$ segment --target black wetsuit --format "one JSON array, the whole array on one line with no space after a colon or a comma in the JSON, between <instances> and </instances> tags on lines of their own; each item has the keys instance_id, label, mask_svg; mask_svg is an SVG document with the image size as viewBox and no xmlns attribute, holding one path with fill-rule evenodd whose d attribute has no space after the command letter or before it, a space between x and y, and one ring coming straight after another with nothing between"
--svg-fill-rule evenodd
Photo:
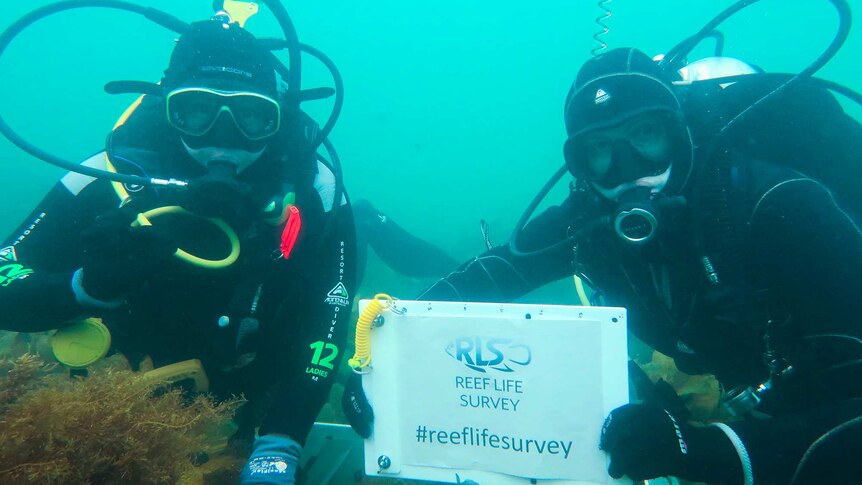
<instances>
[{"instance_id":1,"label":"black wetsuit","mask_svg":"<svg viewBox=\"0 0 862 485\"><path fill-rule=\"evenodd\" d=\"M307 163L298 176L278 180L283 173L275 168L285 158L272 146L256 170L268 175L251 184L264 202L289 186L303 222L290 258L284 258L280 250L284 225L252 220L238 228L241 246L239 261L225 269L201 269L172 258L165 267L148 275L146 285L126 298L122 306L114 310L91 308L79 304L69 282L82 264L81 234L98 216L116 209L119 200L109 182L69 172L51 191L25 221L3 244L5 261L0 261L0 273L7 278L0 282L0 329L31 332L61 327L83 315L100 315L111 330L113 348L127 355L134 364L141 356L150 355L156 367L188 359L201 359L215 395L243 394L253 403L265 402L261 433L284 433L303 443L329 393L343 356L355 283L355 246L352 213L345 198L334 204L335 176L321 163ZM147 172L151 176L195 176L196 164L191 160L173 161L174 171L164 171L160 168L186 153L177 150L168 130L154 137L155 128L137 124L145 133L123 148L114 147L112 160L125 169ZM166 228L179 246L216 259L224 256L227 250L224 234L205 223L195 223L189 217L163 218L153 223ZM176 203L174 191L146 189L132 193L137 211ZM259 321L258 331L237 340L239 324L248 317ZM89 166L106 167L102 152L82 163ZM150 152L139 148L142 140L152 143Z\"/></svg>"},{"instance_id":2,"label":"black wetsuit","mask_svg":"<svg viewBox=\"0 0 862 485\"><path fill-rule=\"evenodd\" d=\"M765 361L765 336L769 335L771 351L794 367L794 374L779 382L758 410L773 415L768 419L750 418L730 425L743 441L752 460L755 483L786 484L806 449L826 431L862 412L862 297L862 237L858 219L821 184L791 169L755 157L745 148L711 152L722 164L707 159L706 139L698 151L692 180L684 193L690 203L687 209L668 219L658 241L640 249L623 242L608 225L595 230L583 241L523 257L515 256L508 245L499 246L467 263L426 291L422 300L509 301L550 282L582 271L607 296L607 305L627 307L629 329L654 348L673 357L681 369L690 373L714 373L726 389L761 384L771 376ZM523 252L535 251L561 241L589 221L612 212L613 206L590 191L573 191L561 205L550 208L528 224L518 240ZM862 128L832 101L817 107L827 111L831 130L842 135L836 140L804 140L823 162L859 169L862 158ZM715 182L716 169L727 175L725 182ZM712 271L704 266L703 255L711 256ZM727 202L722 206L709 199L717 194ZM721 280L710 282L711 271ZM741 147L727 142L723 147Z\"/></svg>"}]
</instances>

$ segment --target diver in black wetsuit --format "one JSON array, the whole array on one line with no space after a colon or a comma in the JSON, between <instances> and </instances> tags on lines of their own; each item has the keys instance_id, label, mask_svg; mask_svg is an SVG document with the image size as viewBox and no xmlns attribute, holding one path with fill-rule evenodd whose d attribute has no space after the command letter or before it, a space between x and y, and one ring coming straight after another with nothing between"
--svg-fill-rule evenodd
<instances>
[{"instance_id":1,"label":"diver in black wetsuit","mask_svg":"<svg viewBox=\"0 0 862 485\"><path fill-rule=\"evenodd\" d=\"M722 134L718 129L777 84L766 75L753 74L730 83L716 82L679 86L645 54L633 49L615 49L587 62L580 71L565 103L567 169L577 178L566 201L534 218L508 245L499 246L468 262L427 290L419 299L507 302L549 282L574 274L584 274L606 298L606 304L627 307L629 329L654 348L672 357L685 373L714 373L726 388L726 408L745 420L699 428L663 409L665 403L628 404L610 413L600 442L610 457L609 474L639 480L671 475L694 481L727 484L788 484L802 461L796 483L856 483L862 476L858 461L844 455L818 453L836 446L812 445L830 431L851 444L862 413L862 237L859 226L862 126L844 113L830 92L802 82ZM368 434L371 413L354 384L347 387L344 407L357 430ZM826 175L830 166L846 171L830 178L831 186L791 168L816 165L814 172Z\"/></svg>"},{"instance_id":2,"label":"diver in black wetsuit","mask_svg":"<svg viewBox=\"0 0 862 485\"><path fill-rule=\"evenodd\" d=\"M134 365L146 354L157 367L189 359L200 359L216 396L244 395L250 400L237 417L245 433L261 427L240 483L292 484L302 446L332 386L343 354L352 295L355 291L355 245L352 212L332 170L306 152L314 129L297 129L299 115L284 108L271 53L240 25L216 18L192 24L178 40L161 85L164 94L147 95L127 120L112 133L106 150L84 161L83 165L139 175L191 179L187 191L119 184L70 172L49 193L0 251L0 329L30 332L61 328L85 315L99 315L110 330L114 350L125 354ZM219 260L232 249L224 242L231 231L237 234L240 252L236 262L220 268L200 268L174 257L178 246L197 256ZM130 227L139 213L165 206L182 206L198 216L220 218L230 227L222 230L193 217L178 215L152 216L153 226Z\"/></svg>"}]
</instances>

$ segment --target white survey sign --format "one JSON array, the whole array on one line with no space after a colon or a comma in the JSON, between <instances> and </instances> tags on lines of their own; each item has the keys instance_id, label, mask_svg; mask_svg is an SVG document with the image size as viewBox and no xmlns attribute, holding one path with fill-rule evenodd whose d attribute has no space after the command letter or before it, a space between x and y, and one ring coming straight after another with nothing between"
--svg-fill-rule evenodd
<instances>
[{"instance_id":1,"label":"white survey sign","mask_svg":"<svg viewBox=\"0 0 862 485\"><path fill-rule=\"evenodd\" d=\"M626 311L621 308L510 304L397 301L394 309L383 312L383 324L372 329L372 366L362 383L375 412L374 435L365 443L365 469L370 476L432 480L452 483L505 484L530 484L532 479L544 484L615 484L606 472L607 458L597 447L603 420L611 410L628 402L626 335Z\"/></svg>"}]
</instances>

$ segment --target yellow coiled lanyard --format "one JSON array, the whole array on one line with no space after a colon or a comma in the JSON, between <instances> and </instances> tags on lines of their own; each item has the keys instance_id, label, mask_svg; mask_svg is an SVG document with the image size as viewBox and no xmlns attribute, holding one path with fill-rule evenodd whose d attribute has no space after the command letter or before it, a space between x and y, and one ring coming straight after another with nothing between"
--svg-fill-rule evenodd
<instances>
[{"instance_id":1,"label":"yellow coiled lanyard","mask_svg":"<svg viewBox=\"0 0 862 485\"><path fill-rule=\"evenodd\" d=\"M348 365L357 373L366 373L369 371L362 371L371 364L371 330L375 320L378 317L386 310L394 309L394 301L392 297L387 294L381 293L376 295L372 299L361 313L356 325L355 346L355 355L348 361Z\"/></svg>"}]
</instances>

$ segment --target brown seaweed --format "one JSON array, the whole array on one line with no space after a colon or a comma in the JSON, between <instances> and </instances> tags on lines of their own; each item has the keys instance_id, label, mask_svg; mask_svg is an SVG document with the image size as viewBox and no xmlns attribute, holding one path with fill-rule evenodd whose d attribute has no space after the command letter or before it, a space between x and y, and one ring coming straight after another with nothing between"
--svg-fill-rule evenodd
<instances>
[{"instance_id":1,"label":"brown seaweed","mask_svg":"<svg viewBox=\"0 0 862 485\"><path fill-rule=\"evenodd\" d=\"M33 355L25 355L0 366L0 408L0 483L18 484L125 483L148 484L171 484L187 482L193 472L192 455L205 447L208 431L222 423L236 410L239 400L217 403L202 395L188 401L179 390L153 394L157 384L143 380L139 375L126 370L104 369L95 371L87 379L71 379L65 374L49 374L50 367Z\"/></svg>"}]
</instances>

